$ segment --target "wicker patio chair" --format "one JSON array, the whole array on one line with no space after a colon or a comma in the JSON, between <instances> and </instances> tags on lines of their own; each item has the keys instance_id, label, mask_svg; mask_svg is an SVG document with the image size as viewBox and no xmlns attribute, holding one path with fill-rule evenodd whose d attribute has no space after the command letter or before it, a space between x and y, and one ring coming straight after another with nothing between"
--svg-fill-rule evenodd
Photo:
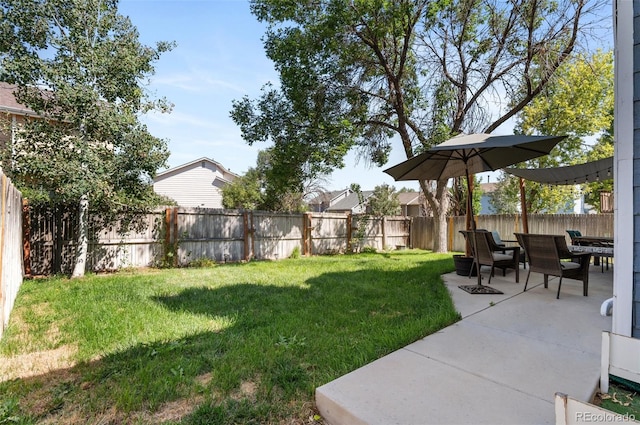
<instances>
[{"instance_id":1,"label":"wicker patio chair","mask_svg":"<svg viewBox=\"0 0 640 425\"><path fill-rule=\"evenodd\" d=\"M573 240L577 237L583 236L579 230L566 230L567 234L568 233L573 245L577 245L577 243Z\"/></svg>"},{"instance_id":2,"label":"wicker patio chair","mask_svg":"<svg viewBox=\"0 0 640 425\"><path fill-rule=\"evenodd\" d=\"M520 256L519 260L523 265L524 269L526 269L526 257L524 247L516 240L505 240L501 239L499 232L495 231L491 231L490 238L490 243L492 238L494 244L501 248L501 249L506 247L508 243L514 243L519 244L520 252ZM506 253L506 250L502 250L503 253Z\"/></svg>"},{"instance_id":3,"label":"wicker patio chair","mask_svg":"<svg viewBox=\"0 0 640 425\"><path fill-rule=\"evenodd\" d=\"M515 281L519 283L519 271L520 247L512 247L498 246L493 239L491 232L480 230L472 232L474 241L475 260L478 266L478 278L480 282L480 269L483 265L491 267L488 283L490 284L491 278L494 274L494 268L501 268L503 271L503 276L506 275L506 269L510 268L515 270Z\"/></svg>"},{"instance_id":4,"label":"wicker patio chair","mask_svg":"<svg viewBox=\"0 0 640 425\"><path fill-rule=\"evenodd\" d=\"M528 234L520 233L515 234L527 253L529 265L529 270L523 291L526 291L531 272L542 273L544 276L544 287L548 289L548 275L559 277L559 284L556 298L559 299L560 291L563 277L583 281L583 295L588 296L588 288L589 266L591 255L590 253L573 253L567 248L565 237L560 235ZM569 258L572 261L562 261Z\"/></svg>"}]
</instances>

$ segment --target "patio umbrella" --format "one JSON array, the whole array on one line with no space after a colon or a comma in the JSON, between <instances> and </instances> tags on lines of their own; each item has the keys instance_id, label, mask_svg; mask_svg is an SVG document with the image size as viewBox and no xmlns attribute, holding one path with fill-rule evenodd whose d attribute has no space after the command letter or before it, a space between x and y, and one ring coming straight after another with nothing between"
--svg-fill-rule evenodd
<instances>
[{"instance_id":1,"label":"patio umbrella","mask_svg":"<svg viewBox=\"0 0 640 425\"><path fill-rule=\"evenodd\" d=\"M472 186L470 175L487 171L492 171L547 154L566 136L494 135L482 133L459 135L433 147L429 150L383 171L392 176L396 181L407 180L437 180L465 176L467 181L467 228L475 228L474 214L471 200ZM467 254L470 251L467 241Z\"/></svg>"},{"instance_id":2,"label":"patio umbrella","mask_svg":"<svg viewBox=\"0 0 640 425\"><path fill-rule=\"evenodd\" d=\"M429 150L383 171L392 176L396 181L405 180L437 180L463 176L467 177L467 184L468 194L471 194L471 181L469 176L481 172L492 171L547 154L566 136L493 135L481 133L456 136L434 147ZM473 216L472 208L468 208L467 212ZM471 197L467 196L468 202Z\"/></svg>"}]
</instances>

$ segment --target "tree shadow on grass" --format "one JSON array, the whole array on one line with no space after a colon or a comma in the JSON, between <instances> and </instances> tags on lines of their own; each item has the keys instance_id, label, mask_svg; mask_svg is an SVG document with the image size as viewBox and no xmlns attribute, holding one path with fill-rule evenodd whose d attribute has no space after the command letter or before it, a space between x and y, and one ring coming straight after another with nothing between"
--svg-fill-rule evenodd
<instances>
[{"instance_id":1,"label":"tree shadow on grass","mask_svg":"<svg viewBox=\"0 0 640 425\"><path fill-rule=\"evenodd\" d=\"M306 281L304 286L261 285L248 283L225 286L205 286L187 288L176 295L157 296L152 299L170 311L211 317L212 329L195 329L191 335L171 340L137 345L73 367L54 371L37 376L0 383L0 398L9 403L4 416L23 417L25 423L46 421L64 423L160 423L166 421L190 423L263 423L301 414L302 405L309 409L315 388L458 319L438 275L451 267L449 259L398 271L370 270L325 273Z\"/></svg>"}]
</instances>

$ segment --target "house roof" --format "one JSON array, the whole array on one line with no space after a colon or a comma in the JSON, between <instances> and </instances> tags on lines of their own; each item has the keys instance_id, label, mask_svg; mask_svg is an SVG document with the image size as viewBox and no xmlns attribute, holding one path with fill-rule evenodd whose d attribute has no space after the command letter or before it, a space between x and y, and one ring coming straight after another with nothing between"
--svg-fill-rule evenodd
<instances>
[{"instance_id":1,"label":"house roof","mask_svg":"<svg viewBox=\"0 0 640 425\"><path fill-rule=\"evenodd\" d=\"M311 204L321 204L324 202L328 203L341 195L346 192L350 192L352 189L346 189L324 192L317 196L308 203Z\"/></svg>"},{"instance_id":2,"label":"house roof","mask_svg":"<svg viewBox=\"0 0 640 425\"><path fill-rule=\"evenodd\" d=\"M327 207L327 211L341 211L352 210L356 207L361 204L360 200L357 193L350 193L346 198L341 200L332 206L328 208ZM373 195L373 191L361 191L364 201Z\"/></svg>"},{"instance_id":3,"label":"house roof","mask_svg":"<svg viewBox=\"0 0 640 425\"><path fill-rule=\"evenodd\" d=\"M485 193L490 193L495 191L497 187L497 183L480 183L480 189Z\"/></svg>"},{"instance_id":4,"label":"house roof","mask_svg":"<svg viewBox=\"0 0 640 425\"><path fill-rule=\"evenodd\" d=\"M9 112L22 115L28 115L35 114L34 111L17 102L13 92L17 89L17 86L4 82L0 82L0 111Z\"/></svg>"},{"instance_id":5,"label":"house roof","mask_svg":"<svg viewBox=\"0 0 640 425\"><path fill-rule=\"evenodd\" d=\"M398 193L398 199L401 205L417 205L421 204L420 199L420 192L402 192Z\"/></svg>"},{"instance_id":6,"label":"house roof","mask_svg":"<svg viewBox=\"0 0 640 425\"><path fill-rule=\"evenodd\" d=\"M178 172L184 169L186 169L196 164L198 164L204 161L209 163L213 165L222 170L223 173L229 174L235 177L238 177L238 175L228 170L219 163L211 159L204 157L200 158L192 161L161 172L157 173L155 178L163 177L168 174Z\"/></svg>"}]
</instances>

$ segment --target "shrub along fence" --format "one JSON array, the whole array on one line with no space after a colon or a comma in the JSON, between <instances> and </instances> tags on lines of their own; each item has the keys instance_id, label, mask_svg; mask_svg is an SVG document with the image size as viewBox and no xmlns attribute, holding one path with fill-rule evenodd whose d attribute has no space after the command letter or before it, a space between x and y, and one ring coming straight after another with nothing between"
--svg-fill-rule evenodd
<instances>
[{"instance_id":1,"label":"shrub along fence","mask_svg":"<svg viewBox=\"0 0 640 425\"><path fill-rule=\"evenodd\" d=\"M396 216L379 218L359 215L327 213L290 214L255 211L171 207L166 209L137 215L132 219L115 221L109 224L92 215L87 270L104 271L130 267L165 266L183 266L202 259L224 262L287 258L297 251L303 255L318 255L358 251L368 247L378 250L408 247L430 249L433 245L433 218ZM71 272L75 248L77 212L73 209L43 210L34 208L27 212L30 225L25 234L25 268L29 274L42 275ZM593 215L531 215L529 219L530 233L544 233L565 234L567 229L579 229L583 234L607 236L613 234L613 214ZM514 239L513 233L521 230L520 215L485 215L477 217L478 228L497 230L504 239ZM464 251L464 240L458 231L464 229L464 217L453 217L448 220L448 250Z\"/></svg>"}]
</instances>

